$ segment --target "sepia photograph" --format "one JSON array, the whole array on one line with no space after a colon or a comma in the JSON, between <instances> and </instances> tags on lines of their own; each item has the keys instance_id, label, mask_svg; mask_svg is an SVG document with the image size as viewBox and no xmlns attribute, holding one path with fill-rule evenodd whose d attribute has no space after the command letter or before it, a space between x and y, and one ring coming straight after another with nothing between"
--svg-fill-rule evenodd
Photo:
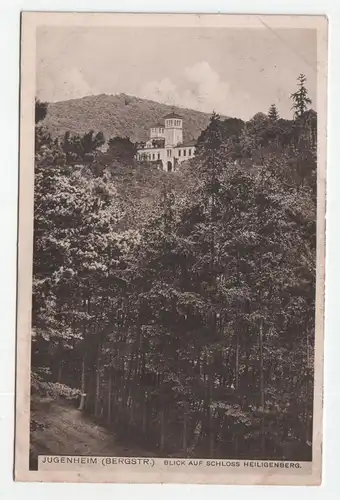
<instances>
[{"instance_id":1,"label":"sepia photograph","mask_svg":"<svg viewBox=\"0 0 340 500\"><path fill-rule=\"evenodd\" d=\"M16 480L29 481L156 482L243 484L321 484L325 177L326 159L327 20L323 17L166 14L98 14L22 13L21 96L16 439Z\"/></svg>"}]
</instances>

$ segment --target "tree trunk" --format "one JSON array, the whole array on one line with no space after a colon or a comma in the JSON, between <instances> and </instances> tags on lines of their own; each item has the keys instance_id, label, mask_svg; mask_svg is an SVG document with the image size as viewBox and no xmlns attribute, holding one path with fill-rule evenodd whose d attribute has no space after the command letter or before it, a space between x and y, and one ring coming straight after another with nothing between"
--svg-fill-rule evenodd
<instances>
[{"instance_id":1,"label":"tree trunk","mask_svg":"<svg viewBox=\"0 0 340 500\"><path fill-rule=\"evenodd\" d=\"M162 407L160 413L160 450L161 452L164 450L165 442L165 412L163 406Z\"/></svg>"},{"instance_id":2,"label":"tree trunk","mask_svg":"<svg viewBox=\"0 0 340 500\"><path fill-rule=\"evenodd\" d=\"M183 455L186 456L187 454L187 433L188 413L188 402L184 402L184 406L183 425L183 430L182 443Z\"/></svg>"},{"instance_id":3,"label":"tree trunk","mask_svg":"<svg viewBox=\"0 0 340 500\"><path fill-rule=\"evenodd\" d=\"M160 374L158 374L158 385L160 388L160 407L161 405L160 412L160 451L164 451L165 441L165 407L164 409L165 403L164 405L163 389L162 384L163 386L163 381Z\"/></svg>"},{"instance_id":4,"label":"tree trunk","mask_svg":"<svg viewBox=\"0 0 340 500\"><path fill-rule=\"evenodd\" d=\"M143 403L142 416L142 432L145 437L147 430L147 393L148 392L144 391Z\"/></svg>"},{"instance_id":5,"label":"tree trunk","mask_svg":"<svg viewBox=\"0 0 340 500\"><path fill-rule=\"evenodd\" d=\"M236 349L235 370L235 389L237 393L237 398L238 396L239 384L239 349L240 351L239 332L237 328L236 333ZM238 458L239 450L239 436L237 433L234 437L234 447L235 457Z\"/></svg>"},{"instance_id":6,"label":"tree trunk","mask_svg":"<svg viewBox=\"0 0 340 500\"><path fill-rule=\"evenodd\" d=\"M130 399L130 414L129 419L130 425L134 425L135 407L135 402L136 398L134 392L135 391L132 391Z\"/></svg>"},{"instance_id":7,"label":"tree trunk","mask_svg":"<svg viewBox=\"0 0 340 500\"><path fill-rule=\"evenodd\" d=\"M238 391L239 387L239 345L239 333L237 329L236 332L236 350L235 369L235 390Z\"/></svg>"},{"instance_id":8,"label":"tree trunk","mask_svg":"<svg viewBox=\"0 0 340 500\"><path fill-rule=\"evenodd\" d=\"M57 382L57 383L61 383L62 377L63 361L64 360L60 359L58 367Z\"/></svg>"},{"instance_id":9,"label":"tree trunk","mask_svg":"<svg viewBox=\"0 0 340 500\"><path fill-rule=\"evenodd\" d=\"M57 380L56 380L58 384L61 384L62 370L63 364L63 360L60 358L58 365L57 374ZM60 396L59 391L57 391L56 400L59 401Z\"/></svg>"},{"instance_id":10,"label":"tree trunk","mask_svg":"<svg viewBox=\"0 0 340 500\"><path fill-rule=\"evenodd\" d=\"M95 408L94 413L95 417L99 417L100 403L100 359L101 349L101 345L99 342L97 356L96 376L96 380L95 401Z\"/></svg>"},{"instance_id":11,"label":"tree trunk","mask_svg":"<svg viewBox=\"0 0 340 500\"><path fill-rule=\"evenodd\" d=\"M212 404L212 381L211 374L209 374L208 379L208 414L209 436L209 457L212 458L214 457L214 435L213 424L214 422Z\"/></svg>"},{"instance_id":12,"label":"tree trunk","mask_svg":"<svg viewBox=\"0 0 340 500\"><path fill-rule=\"evenodd\" d=\"M82 358L81 377L81 396L80 403L78 409L80 411L84 411L85 407L85 401L86 397L85 388L85 353Z\"/></svg>"},{"instance_id":13,"label":"tree trunk","mask_svg":"<svg viewBox=\"0 0 340 500\"><path fill-rule=\"evenodd\" d=\"M264 384L263 363L263 328L262 321L260 325L259 336L259 340L260 360L260 405L263 409L264 407Z\"/></svg>"},{"instance_id":14,"label":"tree trunk","mask_svg":"<svg viewBox=\"0 0 340 500\"><path fill-rule=\"evenodd\" d=\"M107 422L109 426L111 423L111 415L112 395L112 370L110 366L109 369L108 388L107 413Z\"/></svg>"},{"instance_id":15,"label":"tree trunk","mask_svg":"<svg viewBox=\"0 0 340 500\"><path fill-rule=\"evenodd\" d=\"M261 320L259 333L260 367L260 406L263 412L264 412L265 397L264 392L264 375L263 371L264 367L263 358L263 325ZM261 451L262 457L264 457L265 451L265 444L264 421L264 414L262 412L261 429Z\"/></svg>"},{"instance_id":16,"label":"tree trunk","mask_svg":"<svg viewBox=\"0 0 340 500\"><path fill-rule=\"evenodd\" d=\"M132 352L130 355L129 362L128 367L129 365L128 372L126 377L127 378L123 377L124 384L123 393L123 399L122 404L123 410L126 415L127 411L127 405L130 393L131 380L134 361L134 355Z\"/></svg>"}]
</instances>

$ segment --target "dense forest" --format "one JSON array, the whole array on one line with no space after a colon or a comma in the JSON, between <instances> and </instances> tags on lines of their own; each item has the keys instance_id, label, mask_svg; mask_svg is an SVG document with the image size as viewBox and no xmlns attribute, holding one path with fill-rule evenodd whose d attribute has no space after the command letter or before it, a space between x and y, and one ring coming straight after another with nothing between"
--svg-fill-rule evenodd
<instances>
[{"instance_id":1,"label":"dense forest","mask_svg":"<svg viewBox=\"0 0 340 500\"><path fill-rule=\"evenodd\" d=\"M32 397L66 398L95 421L111 430L124 442L136 443L157 456L312 460L316 222L316 114L311 107L304 76L299 75L297 90L291 95L293 119L283 121L275 104L265 113L257 113L251 120L221 119L215 112L199 137L195 157L182 165L177 173L165 173L154 166L135 162L133 140L113 136L105 153L99 148L106 139L101 132L66 134L61 138L53 137L43 125L48 106L36 100L36 132L34 260L32 347ZM32 434L42 424L31 418Z\"/></svg>"},{"instance_id":2,"label":"dense forest","mask_svg":"<svg viewBox=\"0 0 340 500\"><path fill-rule=\"evenodd\" d=\"M95 96L91 96L52 103L49 104L46 116L42 124L54 137L61 137L67 132L74 134L85 134L91 129L103 132L106 137L118 136L123 137L128 137L134 142L149 139L149 128L162 120L165 115L173 111L180 114L185 121L184 140L196 139L200 132L208 126L210 115L196 110L175 107L149 100L123 94L111 95L102 94Z\"/></svg>"}]
</instances>

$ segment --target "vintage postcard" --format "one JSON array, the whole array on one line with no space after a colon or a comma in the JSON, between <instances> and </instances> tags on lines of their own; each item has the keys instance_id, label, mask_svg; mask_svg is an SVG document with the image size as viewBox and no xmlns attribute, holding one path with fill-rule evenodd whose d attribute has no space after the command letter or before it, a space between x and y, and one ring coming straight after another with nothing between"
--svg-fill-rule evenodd
<instances>
[{"instance_id":1,"label":"vintage postcard","mask_svg":"<svg viewBox=\"0 0 340 500\"><path fill-rule=\"evenodd\" d=\"M20 164L15 479L20 481L320 485L322 477L322 430L327 64L327 18L320 16L296 16L58 13L24 12L21 24Z\"/></svg>"}]
</instances>

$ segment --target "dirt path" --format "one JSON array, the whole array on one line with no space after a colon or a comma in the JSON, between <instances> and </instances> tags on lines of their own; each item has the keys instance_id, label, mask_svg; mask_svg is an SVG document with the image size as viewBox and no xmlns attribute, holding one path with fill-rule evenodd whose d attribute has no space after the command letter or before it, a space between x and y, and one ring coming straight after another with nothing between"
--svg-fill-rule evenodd
<instances>
[{"instance_id":1,"label":"dirt path","mask_svg":"<svg viewBox=\"0 0 340 500\"><path fill-rule=\"evenodd\" d=\"M114 435L102 427L92 422L76 409L65 404L59 404L55 402L45 401L34 401L32 408L32 415L35 421L43 424L45 428L36 430L31 433L31 450L33 455L44 454L73 455L140 456L146 456L146 452L142 450L126 448L122 445L117 443Z\"/></svg>"}]
</instances>

